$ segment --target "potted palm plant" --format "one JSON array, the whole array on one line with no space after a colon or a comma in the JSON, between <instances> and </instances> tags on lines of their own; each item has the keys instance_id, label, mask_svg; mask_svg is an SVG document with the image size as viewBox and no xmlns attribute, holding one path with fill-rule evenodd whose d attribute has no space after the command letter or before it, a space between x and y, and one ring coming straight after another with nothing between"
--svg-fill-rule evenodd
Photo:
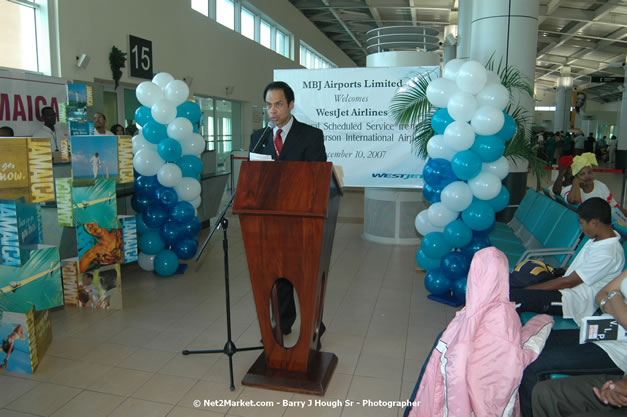
<instances>
[{"instance_id":1,"label":"potted palm plant","mask_svg":"<svg viewBox=\"0 0 627 417\"><path fill-rule=\"evenodd\" d=\"M541 187L541 178L548 173L545 169L546 162L537 156L535 151L530 128L532 116L527 110L510 102L505 110L516 122L517 128L515 135L507 143L504 154L510 163L510 173L503 182L510 193L510 204L518 204L522 199L526 190L528 166L535 175L537 181L536 186L539 191ZM417 75L401 90L394 97L390 106L390 111L395 122L400 125L413 126L412 147L419 157L427 159L427 143L435 133L431 125L431 117L437 108L431 104L427 98L427 87L433 78L430 73L422 73ZM533 97L533 89L517 68L500 64L495 67L492 57L486 65L486 69L496 72L500 79L502 85L508 89L511 98L514 94ZM498 221L509 221L512 217L516 207L508 207L499 214Z\"/></svg>"}]
</instances>

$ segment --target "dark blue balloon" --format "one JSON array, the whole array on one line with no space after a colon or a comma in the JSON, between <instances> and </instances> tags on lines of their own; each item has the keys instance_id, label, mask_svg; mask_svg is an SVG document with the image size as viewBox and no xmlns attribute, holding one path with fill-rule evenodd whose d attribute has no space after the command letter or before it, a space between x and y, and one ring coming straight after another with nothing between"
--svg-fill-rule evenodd
<instances>
[{"instance_id":1,"label":"dark blue balloon","mask_svg":"<svg viewBox=\"0 0 627 417\"><path fill-rule=\"evenodd\" d=\"M199 123L201 116L201 110L198 104L190 101L186 101L177 107L177 117L183 117L189 120L194 124Z\"/></svg>"},{"instance_id":2,"label":"dark blue balloon","mask_svg":"<svg viewBox=\"0 0 627 417\"><path fill-rule=\"evenodd\" d=\"M166 222L168 218L168 214L165 208L159 205L154 204L148 207L143 213L143 221L148 227L158 229Z\"/></svg>"},{"instance_id":3,"label":"dark blue balloon","mask_svg":"<svg viewBox=\"0 0 627 417\"><path fill-rule=\"evenodd\" d=\"M425 255L431 258L440 259L447 253L451 250L451 246L445 240L442 232L432 232L424 236L421 243L421 249Z\"/></svg>"},{"instance_id":4,"label":"dark blue balloon","mask_svg":"<svg viewBox=\"0 0 627 417\"><path fill-rule=\"evenodd\" d=\"M134 194L131 198L131 205L134 211L138 213L143 213L147 208L153 204L153 199L151 198L142 197L140 194Z\"/></svg>"},{"instance_id":5,"label":"dark blue balloon","mask_svg":"<svg viewBox=\"0 0 627 417\"><path fill-rule=\"evenodd\" d=\"M478 155L482 162L494 162L502 156L505 150L505 143L498 135L491 135L489 136L476 136L473 144L471 150Z\"/></svg>"},{"instance_id":6,"label":"dark blue balloon","mask_svg":"<svg viewBox=\"0 0 627 417\"><path fill-rule=\"evenodd\" d=\"M141 235L155 229L153 229L149 228L145 223L143 220L143 217L141 213L136 215L137 235Z\"/></svg>"},{"instance_id":7,"label":"dark blue balloon","mask_svg":"<svg viewBox=\"0 0 627 417\"><path fill-rule=\"evenodd\" d=\"M156 199L160 204L169 209L172 206L178 201L178 195L174 189L174 188L160 186L155 193Z\"/></svg>"},{"instance_id":8,"label":"dark blue balloon","mask_svg":"<svg viewBox=\"0 0 627 417\"><path fill-rule=\"evenodd\" d=\"M183 224L173 221L167 221L161 226L160 231L160 235L161 237L167 245L171 245L182 238L185 232L185 228Z\"/></svg>"},{"instance_id":9,"label":"dark blue balloon","mask_svg":"<svg viewBox=\"0 0 627 417\"><path fill-rule=\"evenodd\" d=\"M195 216L192 220L185 225L186 236L190 237L191 238L196 237L200 231L202 226L200 220L196 217Z\"/></svg>"},{"instance_id":10,"label":"dark blue balloon","mask_svg":"<svg viewBox=\"0 0 627 417\"><path fill-rule=\"evenodd\" d=\"M470 266L470 262L471 258L464 254L460 252L450 252L443 257L441 261L441 268L447 277L449 279L453 281L467 276Z\"/></svg>"},{"instance_id":11,"label":"dark blue balloon","mask_svg":"<svg viewBox=\"0 0 627 417\"><path fill-rule=\"evenodd\" d=\"M465 298L466 294L467 280L466 278L462 278L453 282L452 289L454 298L461 304L465 304L466 300Z\"/></svg>"},{"instance_id":12,"label":"dark blue balloon","mask_svg":"<svg viewBox=\"0 0 627 417\"><path fill-rule=\"evenodd\" d=\"M180 223L185 224L189 223L193 219L195 215L195 211L193 206L189 202L185 201L179 201L170 209L169 214L169 218Z\"/></svg>"},{"instance_id":13,"label":"dark blue balloon","mask_svg":"<svg viewBox=\"0 0 627 417\"><path fill-rule=\"evenodd\" d=\"M516 122L511 116L504 112L505 114L504 120L504 124L500 131L496 134L505 142L506 142L512 138L516 132L517 128Z\"/></svg>"},{"instance_id":14,"label":"dark blue balloon","mask_svg":"<svg viewBox=\"0 0 627 417\"><path fill-rule=\"evenodd\" d=\"M440 158L436 158L434 159L429 159L423 169L423 178L426 183L432 186L442 188L456 180L455 175L451 167L451 163L447 160Z\"/></svg>"},{"instance_id":15,"label":"dark blue balloon","mask_svg":"<svg viewBox=\"0 0 627 417\"><path fill-rule=\"evenodd\" d=\"M506 208L509 203L510 198L510 194L506 187L502 185L500 193L494 198L486 201L494 211L495 213L500 211Z\"/></svg>"},{"instance_id":16,"label":"dark blue balloon","mask_svg":"<svg viewBox=\"0 0 627 417\"><path fill-rule=\"evenodd\" d=\"M455 220L447 225L444 229L443 233L445 239L450 246L454 248L460 248L467 245L471 241L472 237L472 230L465 224L460 220Z\"/></svg>"},{"instance_id":17,"label":"dark blue balloon","mask_svg":"<svg viewBox=\"0 0 627 417\"><path fill-rule=\"evenodd\" d=\"M139 237L138 246L141 252L146 254L153 255L158 253L165 247L165 243L161 237L159 232L155 230L156 231L149 231L143 234Z\"/></svg>"},{"instance_id":18,"label":"dark blue balloon","mask_svg":"<svg viewBox=\"0 0 627 417\"><path fill-rule=\"evenodd\" d=\"M441 201L441 197L440 199L442 188L438 187L431 186L430 184L426 183L425 184L423 188L423 196L430 204L436 203Z\"/></svg>"},{"instance_id":19,"label":"dark blue balloon","mask_svg":"<svg viewBox=\"0 0 627 417\"><path fill-rule=\"evenodd\" d=\"M184 155L177 160L176 163L181 170L183 177L194 177L201 174L203 166L203 164L200 158L196 156L192 155Z\"/></svg>"},{"instance_id":20,"label":"dark blue balloon","mask_svg":"<svg viewBox=\"0 0 627 417\"><path fill-rule=\"evenodd\" d=\"M480 174L482 167L482 162L478 155L470 150L463 150L465 151L458 152L452 157L451 164L452 170L456 176L458 178L462 180L469 180Z\"/></svg>"},{"instance_id":21,"label":"dark blue balloon","mask_svg":"<svg viewBox=\"0 0 627 417\"><path fill-rule=\"evenodd\" d=\"M167 128L165 125L158 123L153 120L148 122L144 125L142 129L142 133L145 139L149 142L155 144L159 144L161 140L167 138Z\"/></svg>"},{"instance_id":22,"label":"dark blue balloon","mask_svg":"<svg viewBox=\"0 0 627 417\"><path fill-rule=\"evenodd\" d=\"M154 198L156 189L160 186L156 175L152 176L145 176L139 175L134 181L134 187L135 193L145 198Z\"/></svg>"},{"instance_id":23,"label":"dark blue balloon","mask_svg":"<svg viewBox=\"0 0 627 417\"><path fill-rule=\"evenodd\" d=\"M440 268L438 268L428 272L425 277L425 287L431 294L436 295L441 295L450 294L452 283L446 276L445 272Z\"/></svg>"},{"instance_id":24,"label":"dark blue balloon","mask_svg":"<svg viewBox=\"0 0 627 417\"><path fill-rule=\"evenodd\" d=\"M173 243L172 249L178 257L180 259L187 260L193 258L196 253L198 246L198 242L196 239L192 239L186 238L188 239L181 239Z\"/></svg>"},{"instance_id":25,"label":"dark blue balloon","mask_svg":"<svg viewBox=\"0 0 627 417\"><path fill-rule=\"evenodd\" d=\"M480 231L488 229L491 226L495 219L495 212L487 202L480 200L474 200L467 209L462 212L462 219L469 228L476 231Z\"/></svg>"},{"instance_id":26,"label":"dark blue balloon","mask_svg":"<svg viewBox=\"0 0 627 417\"><path fill-rule=\"evenodd\" d=\"M165 277L173 275L177 271L179 264L178 258L174 252L170 250L162 250L156 254L154 261L155 272L159 275Z\"/></svg>"},{"instance_id":27,"label":"dark blue balloon","mask_svg":"<svg viewBox=\"0 0 627 417\"><path fill-rule=\"evenodd\" d=\"M417 264L425 270L428 271L438 268L440 264L440 258L431 258L425 255L421 249L416 252L416 260Z\"/></svg>"},{"instance_id":28,"label":"dark blue balloon","mask_svg":"<svg viewBox=\"0 0 627 417\"><path fill-rule=\"evenodd\" d=\"M152 121L151 108L146 106L141 106L136 109L136 111L134 117L135 122L141 126L144 126L147 122Z\"/></svg>"},{"instance_id":29,"label":"dark blue balloon","mask_svg":"<svg viewBox=\"0 0 627 417\"><path fill-rule=\"evenodd\" d=\"M431 125L436 134L443 134L447 126L455 120L449 115L447 108L439 108L432 116L431 121Z\"/></svg>"},{"instance_id":30,"label":"dark blue balloon","mask_svg":"<svg viewBox=\"0 0 627 417\"><path fill-rule=\"evenodd\" d=\"M477 232L473 232L473 237L470 243L464 247L459 250L471 259L477 251L486 247L492 246L492 245L488 237L481 234L474 234Z\"/></svg>"}]
</instances>

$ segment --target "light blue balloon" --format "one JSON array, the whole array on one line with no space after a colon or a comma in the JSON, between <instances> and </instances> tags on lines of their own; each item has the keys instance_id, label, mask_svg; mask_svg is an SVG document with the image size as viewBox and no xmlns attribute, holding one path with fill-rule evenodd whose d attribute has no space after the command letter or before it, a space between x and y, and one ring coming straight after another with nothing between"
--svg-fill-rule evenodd
<instances>
[{"instance_id":1,"label":"light blue balloon","mask_svg":"<svg viewBox=\"0 0 627 417\"><path fill-rule=\"evenodd\" d=\"M438 259L442 258L445 254L449 252L452 248L446 241L442 232L432 232L424 236L421 243L421 249L425 255L431 258Z\"/></svg>"},{"instance_id":2,"label":"light blue balloon","mask_svg":"<svg viewBox=\"0 0 627 417\"><path fill-rule=\"evenodd\" d=\"M144 125L142 129L142 134L147 141L154 144L159 144L161 140L167 138L167 128L166 126L155 121L151 120Z\"/></svg>"},{"instance_id":3,"label":"light blue balloon","mask_svg":"<svg viewBox=\"0 0 627 417\"><path fill-rule=\"evenodd\" d=\"M144 126L147 122L152 121L153 121L151 113L151 108L146 106L141 106L137 108L137 109L134 116L135 120L135 122L141 126Z\"/></svg>"},{"instance_id":4,"label":"light blue balloon","mask_svg":"<svg viewBox=\"0 0 627 417\"><path fill-rule=\"evenodd\" d=\"M471 242L472 236L472 231L463 221L459 220L455 220L447 225L444 229L443 233L445 239L450 246L454 248L460 248L465 246Z\"/></svg>"},{"instance_id":5,"label":"light blue balloon","mask_svg":"<svg viewBox=\"0 0 627 417\"><path fill-rule=\"evenodd\" d=\"M431 125L436 134L443 134L447 126L455 120L451 117L446 108L439 108L432 116L431 121Z\"/></svg>"},{"instance_id":6,"label":"light blue balloon","mask_svg":"<svg viewBox=\"0 0 627 417\"><path fill-rule=\"evenodd\" d=\"M155 256L154 263L155 271L158 275L166 277L174 274L177 270L179 265L179 261L177 255L173 251L165 249L161 251Z\"/></svg>"},{"instance_id":7,"label":"light blue balloon","mask_svg":"<svg viewBox=\"0 0 627 417\"><path fill-rule=\"evenodd\" d=\"M194 177L201 174L203 168L203 164L200 158L196 156L192 155L184 155L177 160L176 164L180 167L183 177Z\"/></svg>"},{"instance_id":8,"label":"light blue balloon","mask_svg":"<svg viewBox=\"0 0 627 417\"><path fill-rule=\"evenodd\" d=\"M171 138L161 139L157 147L157 150L161 158L168 162L176 162L180 158L182 151L182 147L180 143L174 139Z\"/></svg>"},{"instance_id":9,"label":"light blue balloon","mask_svg":"<svg viewBox=\"0 0 627 417\"><path fill-rule=\"evenodd\" d=\"M149 255L153 255L158 253L165 247L165 243L161 237L159 231L153 230L145 233L140 236L138 244L140 251L144 253Z\"/></svg>"},{"instance_id":10,"label":"light blue balloon","mask_svg":"<svg viewBox=\"0 0 627 417\"><path fill-rule=\"evenodd\" d=\"M473 144L471 150L477 154L482 161L487 163L496 161L498 159L502 156L505 150L505 144L499 136L495 135L488 136L476 136Z\"/></svg>"},{"instance_id":11,"label":"light blue balloon","mask_svg":"<svg viewBox=\"0 0 627 417\"><path fill-rule=\"evenodd\" d=\"M457 152L451 160L451 165L453 173L461 180L469 180L475 177L481 172L482 162L477 154L470 150L464 150L466 151Z\"/></svg>"},{"instance_id":12,"label":"light blue balloon","mask_svg":"<svg viewBox=\"0 0 627 417\"><path fill-rule=\"evenodd\" d=\"M177 107L177 117L183 117L189 120L194 124L199 122L201 117L201 110L198 104L194 102L186 101Z\"/></svg>"},{"instance_id":13,"label":"light blue balloon","mask_svg":"<svg viewBox=\"0 0 627 417\"><path fill-rule=\"evenodd\" d=\"M492 226L495 219L495 212L487 202L480 200L474 200L468 208L462 212L462 221L471 229L477 231L485 230Z\"/></svg>"},{"instance_id":14,"label":"light blue balloon","mask_svg":"<svg viewBox=\"0 0 627 417\"><path fill-rule=\"evenodd\" d=\"M516 133L517 127L515 120L508 114L504 112L505 113L504 118L504 124L500 131L496 134L505 142L509 141L514 135Z\"/></svg>"},{"instance_id":15,"label":"light blue balloon","mask_svg":"<svg viewBox=\"0 0 627 417\"><path fill-rule=\"evenodd\" d=\"M419 249L416 254L416 260L418 265L427 271L429 271L438 268L440 264L440 259L431 258L425 255L423 251Z\"/></svg>"},{"instance_id":16,"label":"light blue balloon","mask_svg":"<svg viewBox=\"0 0 627 417\"><path fill-rule=\"evenodd\" d=\"M506 208L509 203L510 198L510 194L506 187L502 185L501 190L497 196L493 199L487 201L487 202L495 213L500 211Z\"/></svg>"}]
</instances>

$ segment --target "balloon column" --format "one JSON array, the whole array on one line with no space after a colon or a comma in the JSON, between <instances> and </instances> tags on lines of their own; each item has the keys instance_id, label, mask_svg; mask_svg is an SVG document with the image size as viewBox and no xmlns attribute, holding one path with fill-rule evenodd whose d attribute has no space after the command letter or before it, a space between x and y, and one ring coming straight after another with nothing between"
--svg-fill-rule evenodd
<instances>
[{"instance_id":1,"label":"balloon column","mask_svg":"<svg viewBox=\"0 0 627 417\"><path fill-rule=\"evenodd\" d=\"M436 134L428 140L427 149L429 157L423 171L424 187L422 193L431 206L418 214L415 221L416 230L423 236L421 247L416 255L417 263L426 270L425 285L430 293L437 296L446 296L452 293L457 302L464 303L466 279L472 257L476 251L491 244L488 237L495 224L495 213L504 209L509 201L509 193L501 182L509 173L509 163L503 155L506 142L512 138L516 130L516 123L504 110L509 102L509 92L501 83L497 74L484 68L479 62L453 59L444 66L443 77L431 81L426 89L427 98L432 105L439 108L432 116L431 123Z\"/></svg>"},{"instance_id":2,"label":"balloon column","mask_svg":"<svg viewBox=\"0 0 627 417\"><path fill-rule=\"evenodd\" d=\"M201 193L200 176L203 166L200 156L205 147L205 141L195 128L201 117L201 111L196 103L188 101L189 89L183 81L174 79L169 73L159 73L150 81L144 81L137 87L136 95L142 106L135 111L135 119L141 130L132 140L134 168L138 175L135 181L135 193L132 198L132 205L137 214L140 253L137 261L142 269L155 272L162 276L169 276L175 273L179 265L179 259L191 259L196 252L198 244L197 235L201 227L195 211L201 204Z\"/></svg>"}]
</instances>

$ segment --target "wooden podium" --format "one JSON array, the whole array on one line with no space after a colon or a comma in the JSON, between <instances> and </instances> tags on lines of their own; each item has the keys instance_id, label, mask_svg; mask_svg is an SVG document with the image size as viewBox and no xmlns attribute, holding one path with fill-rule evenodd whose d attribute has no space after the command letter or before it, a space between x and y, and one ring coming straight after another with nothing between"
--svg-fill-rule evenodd
<instances>
[{"instance_id":1,"label":"wooden podium","mask_svg":"<svg viewBox=\"0 0 627 417\"><path fill-rule=\"evenodd\" d=\"M336 354L317 351L318 338L340 196L342 192L330 162L254 162L242 162L233 211L239 215L259 323L265 349L243 379L241 384L285 391L323 395L337 363ZM280 329L275 284L279 278L288 279L293 285L300 304L300 331L297 344L285 349ZM274 324L270 317L273 309Z\"/></svg>"}]
</instances>

